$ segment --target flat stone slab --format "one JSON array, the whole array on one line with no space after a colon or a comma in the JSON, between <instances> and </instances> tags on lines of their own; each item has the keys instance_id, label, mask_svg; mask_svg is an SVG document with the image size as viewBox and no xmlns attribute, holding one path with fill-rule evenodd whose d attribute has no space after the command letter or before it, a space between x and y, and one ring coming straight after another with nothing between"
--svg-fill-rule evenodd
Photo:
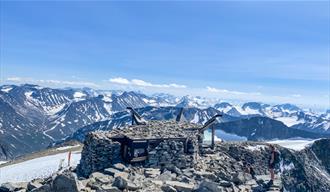
<instances>
[{"instance_id":1,"label":"flat stone slab","mask_svg":"<svg viewBox=\"0 0 330 192\"><path fill-rule=\"evenodd\" d=\"M194 187L194 186L195 185L186 183L175 181L167 181L164 183L175 188L176 190L184 192L189 192L193 191Z\"/></svg>"},{"instance_id":2,"label":"flat stone slab","mask_svg":"<svg viewBox=\"0 0 330 192\"><path fill-rule=\"evenodd\" d=\"M114 168L106 168L108 169L104 169L104 173L112 176L115 176L116 173L118 173L122 172Z\"/></svg>"},{"instance_id":3,"label":"flat stone slab","mask_svg":"<svg viewBox=\"0 0 330 192\"><path fill-rule=\"evenodd\" d=\"M113 165L113 169L114 168L120 171L125 171L123 170L127 167L123 164L121 163L117 163Z\"/></svg>"}]
</instances>

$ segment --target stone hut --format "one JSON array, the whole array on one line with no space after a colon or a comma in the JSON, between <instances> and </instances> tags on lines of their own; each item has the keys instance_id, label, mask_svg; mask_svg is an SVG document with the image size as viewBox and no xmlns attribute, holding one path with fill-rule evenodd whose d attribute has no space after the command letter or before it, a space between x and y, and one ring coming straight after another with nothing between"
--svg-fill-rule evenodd
<instances>
[{"instance_id":1,"label":"stone hut","mask_svg":"<svg viewBox=\"0 0 330 192\"><path fill-rule=\"evenodd\" d=\"M176 120L164 121L151 121L147 122L131 108L127 108L132 111L132 125L106 132L92 132L87 135L82 153L82 157L80 163L77 168L78 174L85 177L95 171L100 171L111 166L111 165L119 162L127 164L136 164L148 167L158 168L162 168L171 166L175 166L179 168L185 168L194 167L195 163L198 158L200 149L205 147L203 140L203 132L210 127L219 115L213 117L202 126L184 121L182 117L182 109ZM212 128L212 138L210 147L214 146L214 128Z\"/></svg>"}]
</instances>

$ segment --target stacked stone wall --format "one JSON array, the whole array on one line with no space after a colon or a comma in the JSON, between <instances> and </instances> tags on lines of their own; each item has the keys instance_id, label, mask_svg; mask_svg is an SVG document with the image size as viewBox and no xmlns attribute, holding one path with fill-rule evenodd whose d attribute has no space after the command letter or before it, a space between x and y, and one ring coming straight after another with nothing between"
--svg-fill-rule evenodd
<instances>
[{"instance_id":1,"label":"stacked stone wall","mask_svg":"<svg viewBox=\"0 0 330 192\"><path fill-rule=\"evenodd\" d=\"M122 161L120 153L120 143L114 142L110 139L104 134L100 133L90 133L86 138L81 156L80 163L77 168L78 175L86 177L90 175L93 172L102 170L109 167L113 164Z\"/></svg>"},{"instance_id":2,"label":"stacked stone wall","mask_svg":"<svg viewBox=\"0 0 330 192\"><path fill-rule=\"evenodd\" d=\"M175 166L179 168L186 168L193 167L195 163L195 156L194 149L190 148L190 149L185 150L185 141L171 140L165 140L158 145L158 146L153 149L149 149L148 155L147 166L156 168Z\"/></svg>"}]
</instances>

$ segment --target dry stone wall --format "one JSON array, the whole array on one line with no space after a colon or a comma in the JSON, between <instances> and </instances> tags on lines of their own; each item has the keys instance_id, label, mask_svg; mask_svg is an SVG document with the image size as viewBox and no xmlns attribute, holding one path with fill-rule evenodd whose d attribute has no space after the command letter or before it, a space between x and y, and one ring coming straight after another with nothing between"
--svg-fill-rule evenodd
<instances>
[{"instance_id":1,"label":"dry stone wall","mask_svg":"<svg viewBox=\"0 0 330 192\"><path fill-rule=\"evenodd\" d=\"M147 166L157 168L167 167L171 166L175 166L179 168L186 168L193 167L194 165L194 153L189 153L189 151L185 151L185 141L171 140L166 140L162 142L158 145L158 146L151 150L148 150L148 155ZM191 149L194 151L194 148Z\"/></svg>"},{"instance_id":2,"label":"dry stone wall","mask_svg":"<svg viewBox=\"0 0 330 192\"><path fill-rule=\"evenodd\" d=\"M111 165L122 161L120 153L120 143L112 141L105 133L101 132L95 132L87 135L84 145L83 151L82 151L80 163L77 168L78 175L86 177L90 175L93 172L102 170L111 166Z\"/></svg>"}]
</instances>

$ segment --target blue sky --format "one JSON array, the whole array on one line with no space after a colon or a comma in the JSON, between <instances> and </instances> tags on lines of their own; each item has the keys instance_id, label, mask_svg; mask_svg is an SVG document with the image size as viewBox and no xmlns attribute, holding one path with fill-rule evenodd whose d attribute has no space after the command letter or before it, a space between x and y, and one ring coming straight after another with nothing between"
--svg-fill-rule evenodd
<instances>
[{"instance_id":1,"label":"blue sky","mask_svg":"<svg viewBox=\"0 0 330 192\"><path fill-rule=\"evenodd\" d=\"M317 2L260 2L253 1L233 2L127 2L89 2L85 1L51 2L1 1L0 12L1 39L0 44L1 84L26 82L58 87L71 86L77 87L86 86L102 89L131 89L149 92L167 92L178 95L197 95L227 99L245 100L253 100L271 103L290 102L315 108L330 108L330 57L329 52L330 36L330 6L329 1Z\"/></svg>"}]
</instances>

